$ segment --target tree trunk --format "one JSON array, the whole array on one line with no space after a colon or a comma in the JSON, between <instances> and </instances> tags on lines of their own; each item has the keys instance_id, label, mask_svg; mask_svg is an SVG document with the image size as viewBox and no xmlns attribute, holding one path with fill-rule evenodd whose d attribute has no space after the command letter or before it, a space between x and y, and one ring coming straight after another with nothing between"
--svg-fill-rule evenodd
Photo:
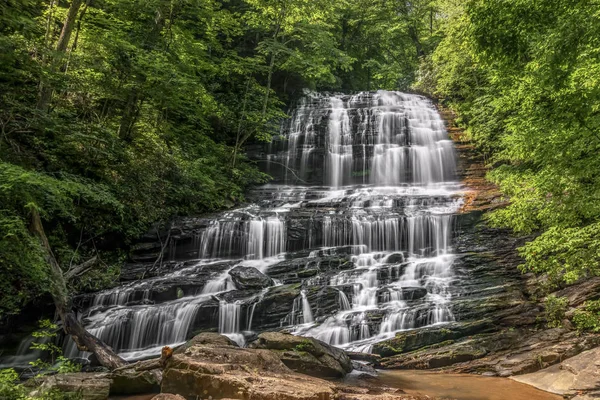
<instances>
[{"instance_id":1,"label":"tree trunk","mask_svg":"<svg viewBox=\"0 0 600 400\"><path fill-rule=\"evenodd\" d=\"M243 123L246 113L247 99L249 90L250 82L250 78L248 78L246 84L242 110L242 113L239 120L238 125L235 144L233 153L232 162L232 171L236 165L236 161L239 147L242 145L241 140L242 127Z\"/></svg>"},{"instance_id":2,"label":"tree trunk","mask_svg":"<svg viewBox=\"0 0 600 400\"><path fill-rule=\"evenodd\" d=\"M84 0L72 0L72 2L67 13L56 48L56 52L58 53L51 62L51 73L57 70L61 60L62 54L66 52L75 23L75 19ZM41 111L46 112L51 99L53 91L52 88L42 82L40 85L40 90L37 107Z\"/></svg>"},{"instance_id":3,"label":"tree trunk","mask_svg":"<svg viewBox=\"0 0 600 400\"><path fill-rule=\"evenodd\" d=\"M60 53L64 53L67 49L74 26L74 23L78 12L83 2L82 0L72 0L71 6L70 6L57 44L56 51Z\"/></svg>"},{"instance_id":4,"label":"tree trunk","mask_svg":"<svg viewBox=\"0 0 600 400\"><path fill-rule=\"evenodd\" d=\"M416 50L416 54L418 58L419 58L425 55L425 53L422 45L419 38L418 31L415 26L409 26L408 30L409 36L413 42L415 46Z\"/></svg>"},{"instance_id":5,"label":"tree trunk","mask_svg":"<svg viewBox=\"0 0 600 400\"><path fill-rule=\"evenodd\" d=\"M85 330L71 309L70 298L67 288L65 279L61 268L54 256L44 231L42 223L37 209L31 209L31 219L30 230L38 239L44 251L44 257L50 268L49 274L50 282L50 291L58 313L63 325L63 330L70 335L80 350L92 352L98 360L100 364L110 369L114 369L125 365L128 363L116 354L112 349L100 340Z\"/></svg>"},{"instance_id":6,"label":"tree trunk","mask_svg":"<svg viewBox=\"0 0 600 400\"><path fill-rule=\"evenodd\" d=\"M134 88L128 95L126 103L121 118L121 122L119 127L118 134L121 139L125 141L130 141L132 138L131 133L138 111L137 107L139 99L139 94L137 88Z\"/></svg>"},{"instance_id":7,"label":"tree trunk","mask_svg":"<svg viewBox=\"0 0 600 400\"><path fill-rule=\"evenodd\" d=\"M267 111L270 92L271 88L272 78L274 68L275 60L275 53L271 51L271 56L268 73L267 84L262 114L263 120L266 116Z\"/></svg>"},{"instance_id":8,"label":"tree trunk","mask_svg":"<svg viewBox=\"0 0 600 400\"><path fill-rule=\"evenodd\" d=\"M272 77L274 70L275 59L276 55L275 52L271 51L270 54L271 55L270 60L268 74L267 85L263 107L262 117L265 118L269 99L272 81ZM272 37L274 42L277 42L279 33L282 25L285 19L286 13L287 1L284 1L278 18L274 32Z\"/></svg>"}]
</instances>

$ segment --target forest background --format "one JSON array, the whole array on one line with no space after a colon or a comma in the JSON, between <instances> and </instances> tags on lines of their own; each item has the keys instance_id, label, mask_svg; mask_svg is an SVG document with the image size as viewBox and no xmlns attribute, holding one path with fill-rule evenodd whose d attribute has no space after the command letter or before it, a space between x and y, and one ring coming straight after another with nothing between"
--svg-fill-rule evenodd
<instances>
[{"instance_id":1,"label":"forest background","mask_svg":"<svg viewBox=\"0 0 600 400\"><path fill-rule=\"evenodd\" d=\"M193 215L229 208L244 201L245 190L269 179L243 154L246 144L269 141L278 131L288 106L306 90L347 91L386 89L424 93L452 109L491 168L488 178L498 185L511 204L488 215L491 223L536 237L521 249L525 270L547 275L549 287L568 284L600 273L600 5L591 1L563 0L355 0L10 0L0 3L0 275L0 320L5 322L57 286L49 262L55 260L69 292L93 291L115 285L131 244L154 224L164 224L179 215ZM581 319L583 327L600 330L599 303L590 302Z\"/></svg>"}]
</instances>

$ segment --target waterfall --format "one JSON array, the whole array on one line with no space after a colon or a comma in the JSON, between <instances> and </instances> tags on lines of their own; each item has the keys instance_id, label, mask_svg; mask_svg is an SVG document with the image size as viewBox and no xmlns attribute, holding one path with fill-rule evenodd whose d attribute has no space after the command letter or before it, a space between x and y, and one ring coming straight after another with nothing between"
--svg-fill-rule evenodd
<instances>
[{"instance_id":1,"label":"waterfall","mask_svg":"<svg viewBox=\"0 0 600 400\"><path fill-rule=\"evenodd\" d=\"M306 293L303 289L301 292L302 302L302 309L303 321L305 324L313 322L314 320L311 308L307 298Z\"/></svg>"},{"instance_id":2,"label":"waterfall","mask_svg":"<svg viewBox=\"0 0 600 400\"><path fill-rule=\"evenodd\" d=\"M239 302L229 303L221 299L219 309L219 333L231 334L232 333L239 333L240 329L239 325L240 319L241 305Z\"/></svg>"},{"instance_id":3,"label":"waterfall","mask_svg":"<svg viewBox=\"0 0 600 400\"><path fill-rule=\"evenodd\" d=\"M351 95L307 93L293 109L274 141L265 148L268 172L274 176L274 181L251 191L248 205L204 218L192 219L177 240L189 240L175 249L186 249L180 264L159 276L150 277L97 294L82 304L86 328L130 360L158 353L161 346L183 343L194 332L205 329L216 329L242 345L249 331L259 332L280 326L296 334L310 336L352 351L368 351L374 343L391 337L399 331L454 322L453 301L456 294L452 232L455 214L460 206L460 185L456 180L454 147L434 106L425 97L397 92L379 91ZM273 279L274 287L252 287L239 290L229 272L238 265L256 268ZM72 344L66 343L66 354L80 355ZM306 295L310 289L312 308Z\"/></svg>"},{"instance_id":4,"label":"waterfall","mask_svg":"<svg viewBox=\"0 0 600 400\"><path fill-rule=\"evenodd\" d=\"M338 298L339 303L339 307L341 311L347 311L351 309L351 306L349 301L345 293L341 290L338 292L339 300Z\"/></svg>"},{"instance_id":5,"label":"waterfall","mask_svg":"<svg viewBox=\"0 0 600 400\"><path fill-rule=\"evenodd\" d=\"M237 213L226 213L221 220L216 220L212 222L211 226L202 233L199 253L202 258L237 257L244 257L248 259L261 259L274 256L284 252L286 248L285 224L283 220L277 216L270 216L265 218L251 216L244 212Z\"/></svg>"}]
</instances>

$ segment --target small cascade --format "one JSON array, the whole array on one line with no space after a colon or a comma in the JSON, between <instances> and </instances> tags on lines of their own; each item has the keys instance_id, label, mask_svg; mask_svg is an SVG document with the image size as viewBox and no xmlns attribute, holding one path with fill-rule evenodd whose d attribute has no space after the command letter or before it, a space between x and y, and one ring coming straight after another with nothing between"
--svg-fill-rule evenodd
<instances>
[{"instance_id":1,"label":"small cascade","mask_svg":"<svg viewBox=\"0 0 600 400\"><path fill-rule=\"evenodd\" d=\"M34 342L43 344L48 343L49 339L48 337L43 337L39 338L32 336L27 336L21 340L17 349L15 355L4 357L1 360L0 365L0 369L5 368L10 368L16 366L26 365L30 366L29 363L43 357L43 352L44 351L32 348Z\"/></svg>"},{"instance_id":2,"label":"small cascade","mask_svg":"<svg viewBox=\"0 0 600 400\"><path fill-rule=\"evenodd\" d=\"M301 291L302 303L302 310L303 320L304 324L311 323L314 321L314 320L311 308L305 292L304 290Z\"/></svg>"},{"instance_id":3,"label":"small cascade","mask_svg":"<svg viewBox=\"0 0 600 400\"><path fill-rule=\"evenodd\" d=\"M241 303L237 301L233 303L229 303L224 300L221 300L219 306L219 333L223 334L241 346L245 346L245 341L244 337L240 332Z\"/></svg>"},{"instance_id":4,"label":"small cascade","mask_svg":"<svg viewBox=\"0 0 600 400\"><path fill-rule=\"evenodd\" d=\"M206 283L202 290L202 294L211 294L223 292L233 290L235 290L235 286L229 273L229 271L225 271L214 279Z\"/></svg>"},{"instance_id":5,"label":"small cascade","mask_svg":"<svg viewBox=\"0 0 600 400\"><path fill-rule=\"evenodd\" d=\"M241 305L239 302L229 303L221 299L219 309L219 333L227 334L238 333L240 332L240 321Z\"/></svg>"},{"instance_id":6,"label":"small cascade","mask_svg":"<svg viewBox=\"0 0 600 400\"><path fill-rule=\"evenodd\" d=\"M231 213L224 214L222 220L212 221L210 227L203 232L200 241L199 255L206 259L243 257L256 260L274 256L284 252L286 248L285 221L278 216L260 217L253 216L247 212Z\"/></svg>"},{"instance_id":7,"label":"small cascade","mask_svg":"<svg viewBox=\"0 0 600 400\"><path fill-rule=\"evenodd\" d=\"M338 299L340 311L347 311L351 309L351 305L345 293L341 290L339 290L338 295Z\"/></svg>"},{"instance_id":8,"label":"small cascade","mask_svg":"<svg viewBox=\"0 0 600 400\"><path fill-rule=\"evenodd\" d=\"M272 182L256 189L248 196L253 202L243 207L191 222L192 228L170 247L172 255L182 264L157 277L150 277L89 297L82 305L85 327L130 360L158 353L161 346L185 342L193 332L216 329L241 344L250 334L281 327L296 334L310 336L352 351L369 351L374 343L390 338L399 331L455 322L453 303L459 282L454 269L453 236L454 215L461 205L454 147L432 102L419 95L382 91L349 95L307 93L292 110L279 135L265 150L266 169L274 178ZM230 270L242 266L249 276L231 276ZM72 345L66 344L70 356L82 355Z\"/></svg>"}]
</instances>

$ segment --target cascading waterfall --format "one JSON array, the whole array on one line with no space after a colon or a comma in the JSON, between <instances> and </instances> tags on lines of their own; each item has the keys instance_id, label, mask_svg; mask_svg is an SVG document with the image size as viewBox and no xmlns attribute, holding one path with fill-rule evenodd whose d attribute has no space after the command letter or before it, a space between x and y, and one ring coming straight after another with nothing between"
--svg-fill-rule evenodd
<instances>
[{"instance_id":1,"label":"cascading waterfall","mask_svg":"<svg viewBox=\"0 0 600 400\"><path fill-rule=\"evenodd\" d=\"M310 304L308 300L307 299L306 293L303 289L301 292L302 302L302 309L303 321L305 324L308 323L312 323L314 320Z\"/></svg>"},{"instance_id":2,"label":"cascading waterfall","mask_svg":"<svg viewBox=\"0 0 600 400\"><path fill-rule=\"evenodd\" d=\"M126 357L134 359L158 352L161 346L182 343L194 331L215 328L243 345L246 330L257 332L279 326L300 335L312 336L331 344L356 351L369 351L372 344L390 337L400 330L414 329L453 321L452 300L456 280L452 266L452 216L460 206L459 185L455 180L455 154L442 120L430 102L424 97L396 92L379 91L347 95L309 94L301 99L282 128L282 135L268 147L266 170L274 176L274 181L253 191L254 204L223 213L199 223L193 245L187 245L184 264L170 272L97 294L82 307L86 327ZM238 290L231 271L238 266L253 267L274 278L275 286ZM282 315L270 310L282 301L288 302ZM67 346L68 356L78 355L72 344Z\"/></svg>"}]
</instances>

